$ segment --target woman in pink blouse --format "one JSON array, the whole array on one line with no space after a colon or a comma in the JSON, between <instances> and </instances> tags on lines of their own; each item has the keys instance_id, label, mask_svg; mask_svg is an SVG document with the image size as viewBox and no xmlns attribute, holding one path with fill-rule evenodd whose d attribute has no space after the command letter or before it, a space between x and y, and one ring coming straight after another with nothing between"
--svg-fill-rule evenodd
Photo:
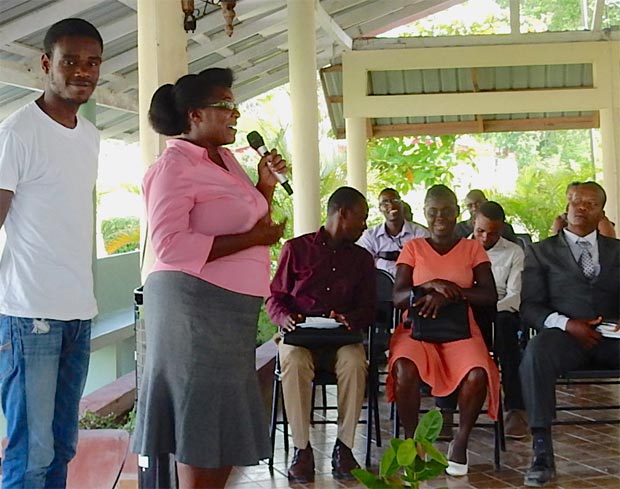
<instances>
[{"instance_id":1,"label":"woman in pink blouse","mask_svg":"<svg viewBox=\"0 0 620 489\"><path fill-rule=\"evenodd\" d=\"M160 134L181 136L167 141L167 148L146 173L143 183L151 240L157 259L145 283L144 298L147 341L145 369L140 389L134 451L144 455L173 454L176 461L180 487L223 487L233 465L251 465L270 455L267 422L264 414L255 371L255 341L258 313L264 297L269 296L270 246L282 237L284 224L274 224L270 217L270 206L276 182L274 172L286 172L286 162L274 150L258 162L258 183L254 185L229 150L222 146L234 142L239 112L231 90L233 75L229 69L214 68L181 77L176 83L159 87L152 99L149 114L151 125Z\"/></svg>"}]
</instances>

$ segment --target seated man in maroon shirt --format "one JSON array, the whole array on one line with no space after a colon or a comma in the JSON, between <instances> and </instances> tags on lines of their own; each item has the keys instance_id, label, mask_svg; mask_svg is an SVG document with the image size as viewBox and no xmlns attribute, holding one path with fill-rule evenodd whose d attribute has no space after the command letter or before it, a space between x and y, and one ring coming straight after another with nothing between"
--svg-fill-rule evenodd
<instances>
[{"instance_id":1,"label":"seated man in maroon shirt","mask_svg":"<svg viewBox=\"0 0 620 489\"><path fill-rule=\"evenodd\" d=\"M351 330L366 330L374 318L375 288L375 271L373 259L369 252L355 244L365 229L369 209L362 193L350 187L340 187L328 200L326 224L317 231L287 241L282 250L277 271L271 285L271 295L266 304L271 319L285 334L312 317L332 318ZM366 384L367 364L363 345L359 343L337 347L327 346L311 349L285 344L281 340L279 347L283 394L287 415L291 428L295 450L294 457L288 472L288 479L293 482L312 482L314 478L314 457L309 441L312 379L316 368L334 370L338 381L338 435L332 455L333 476L338 479L354 479L349 471L359 466L351 452L356 427L362 407Z\"/></svg>"}]
</instances>

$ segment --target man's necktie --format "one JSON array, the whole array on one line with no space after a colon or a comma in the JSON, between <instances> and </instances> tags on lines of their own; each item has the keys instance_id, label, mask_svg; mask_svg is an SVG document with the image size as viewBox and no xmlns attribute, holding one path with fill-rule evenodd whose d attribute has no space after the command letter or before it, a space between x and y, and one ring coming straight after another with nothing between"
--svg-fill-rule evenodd
<instances>
[{"instance_id":1,"label":"man's necktie","mask_svg":"<svg viewBox=\"0 0 620 489\"><path fill-rule=\"evenodd\" d=\"M589 241L581 240L576 243L581 247L582 251L578 261L584 275L588 279L592 279L595 274L595 270L593 261L590 249L592 245Z\"/></svg>"}]
</instances>

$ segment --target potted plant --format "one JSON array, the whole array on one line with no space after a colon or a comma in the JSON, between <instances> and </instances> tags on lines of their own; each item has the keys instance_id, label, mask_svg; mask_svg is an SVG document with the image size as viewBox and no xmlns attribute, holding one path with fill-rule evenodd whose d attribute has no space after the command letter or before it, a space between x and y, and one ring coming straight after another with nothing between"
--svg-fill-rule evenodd
<instances>
[{"instance_id":1,"label":"potted plant","mask_svg":"<svg viewBox=\"0 0 620 489\"><path fill-rule=\"evenodd\" d=\"M364 486L370 489L381 489L393 487L410 487L418 489L421 482L435 478L443 473L448 464L447 459L433 444L437 439L443 423L441 414L439 410L435 409L428 412L420 419L413 438L404 440L400 439L392 439L389 446L383 455L380 464L378 477L369 471L362 469L354 469L352 473Z\"/></svg>"}]
</instances>

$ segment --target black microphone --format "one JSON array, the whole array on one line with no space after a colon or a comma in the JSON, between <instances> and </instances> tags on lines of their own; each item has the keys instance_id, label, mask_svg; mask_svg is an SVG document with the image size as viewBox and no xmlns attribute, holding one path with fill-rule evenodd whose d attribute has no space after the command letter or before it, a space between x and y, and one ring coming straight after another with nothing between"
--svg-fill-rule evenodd
<instances>
[{"instance_id":1,"label":"black microphone","mask_svg":"<svg viewBox=\"0 0 620 489\"><path fill-rule=\"evenodd\" d=\"M253 131L247 134L247 140L250 146L254 149L262 156L269 154L270 152L266 146L262 137L257 131ZM271 171L289 195L293 195L293 191L290 185L286 176L282 174Z\"/></svg>"}]
</instances>

